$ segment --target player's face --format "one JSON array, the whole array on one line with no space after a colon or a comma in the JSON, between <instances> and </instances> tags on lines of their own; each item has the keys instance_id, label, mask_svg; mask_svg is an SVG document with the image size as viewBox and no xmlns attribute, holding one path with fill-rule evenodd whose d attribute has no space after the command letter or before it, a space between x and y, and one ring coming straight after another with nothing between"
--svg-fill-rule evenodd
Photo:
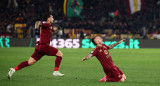
<instances>
[{"instance_id":1,"label":"player's face","mask_svg":"<svg viewBox=\"0 0 160 86\"><path fill-rule=\"evenodd\" d=\"M103 40L102 38L98 36L98 40L101 45Z\"/></svg>"},{"instance_id":2,"label":"player's face","mask_svg":"<svg viewBox=\"0 0 160 86\"><path fill-rule=\"evenodd\" d=\"M97 36L95 41L96 41L97 44L103 44L103 39L99 36Z\"/></svg>"},{"instance_id":3,"label":"player's face","mask_svg":"<svg viewBox=\"0 0 160 86\"><path fill-rule=\"evenodd\" d=\"M51 24L52 23L54 22L54 19L52 15L51 14L49 18L48 18Z\"/></svg>"}]
</instances>

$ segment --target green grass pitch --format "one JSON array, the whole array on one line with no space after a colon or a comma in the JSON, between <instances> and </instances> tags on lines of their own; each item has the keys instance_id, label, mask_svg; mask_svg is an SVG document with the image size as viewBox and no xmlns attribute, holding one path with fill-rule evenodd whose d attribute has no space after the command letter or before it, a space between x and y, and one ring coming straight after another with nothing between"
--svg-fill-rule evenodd
<instances>
[{"instance_id":1,"label":"green grass pitch","mask_svg":"<svg viewBox=\"0 0 160 86\"><path fill-rule=\"evenodd\" d=\"M110 50L110 53L112 57L114 62L125 74L127 78L126 82L122 83L118 82L99 82L97 81L105 75L101 66L98 60L94 57L87 61L81 62L81 59L91 52L92 49L81 49L83 48L75 49L59 49L63 52L64 56L61 64L60 69L61 72L67 74L63 77L55 77L52 75L54 67L55 59L55 57L51 56L45 56L35 64L31 66L18 71L14 74L10 80L8 80L6 76L8 72L8 68L17 66L20 62L24 61L29 59L29 58L32 54L34 50L34 48L22 47L13 47L9 48L0 48L0 86L160 86L160 49L114 49Z\"/></svg>"}]
</instances>

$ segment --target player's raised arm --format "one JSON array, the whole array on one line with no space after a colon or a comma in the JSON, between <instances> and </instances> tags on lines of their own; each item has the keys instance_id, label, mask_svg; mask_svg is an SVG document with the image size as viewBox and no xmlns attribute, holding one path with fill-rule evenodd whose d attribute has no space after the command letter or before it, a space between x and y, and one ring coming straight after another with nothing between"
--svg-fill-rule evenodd
<instances>
[{"instance_id":1,"label":"player's raised arm","mask_svg":"<svg viewBox=\"0 0 160 86\"><path fill-rule=\"evenodd\" d=\"M91 59L90 58L94 55L90 54L88 55L81 60L83 62L85 60Z\"/></svg>"},{"instance_id":2,"label":"player's raised arm","mask_svg":"<svg viewBox=\"0 0 160 86\"><path fill-rule=\"evenodd\" d=\"M36 21L35 26L36 29L40 27L38 26L41 25L41 21Z\"/></svg>"},{"instance_id":3,"label":"player's raised arm","mask_svg":"<svg viewBox=\"0 0 160 86\"><path fill-rule=\"evenodd\" d=\"M118 42L111 45L109 45L109 49L111 49L115 47L115 46L119 44L125 40L127 39L123 39Z\"/></svg>"}]
</instances>

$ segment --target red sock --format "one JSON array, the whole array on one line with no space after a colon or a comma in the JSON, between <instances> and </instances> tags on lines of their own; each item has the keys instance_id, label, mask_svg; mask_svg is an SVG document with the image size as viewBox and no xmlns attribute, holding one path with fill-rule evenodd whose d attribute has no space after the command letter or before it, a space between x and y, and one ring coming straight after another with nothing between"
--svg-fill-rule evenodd
<instances>
[{"instance_id":1,"label":"red sock","mask_svg":"<svg viewBox=\"0 0 160 86\"><path fill-rule=\"evenodd\" d=\"M16 67L15 66L15 71L19 70L25 67L29 66L28 63L28 61L25 61L21 63Z\"/></svg>"},{"instance_id":2,"label":"red sock","mask_svg":"<svg viewBox=\"0 0 160 86\"><path fill-rule=\"evenodd\" d=\"M57 56L56 60L55 61L55 67L54 71L58 71L59 69L59 68L62 58L61 56Z\"/></svg>"}]
</instances>

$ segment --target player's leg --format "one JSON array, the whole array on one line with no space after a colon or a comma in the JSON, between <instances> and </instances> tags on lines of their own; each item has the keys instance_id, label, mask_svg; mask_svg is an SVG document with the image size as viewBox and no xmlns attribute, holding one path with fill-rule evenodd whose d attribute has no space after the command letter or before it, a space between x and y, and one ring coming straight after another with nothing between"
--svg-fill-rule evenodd
<instances>
[{"instance_id":1,"label":"player's leg","mask_svg":"<svg viewBox=\"0 0 160 86\"><path fill-rule=\"evenodd\" d=\"M106 80L107 75L105 76L98 81L100 82L106 82L107 78Z\"/></svg>"},{"instance_id":2,"label":"player's leg","mask_svg":"<svg viewBox=\"0 0 160 86\"><path fill-rule=\"evenodd\" d=\"M126 79L126 77L124 73L122 76L124 79L125 81Z\"/></svg>"},{"instance_id":3,"label":"player's leg","mask_svg":"<svg viewBox=\"0 0 160 86\"><path fill-rule=\"evenodd\" d=\"M110 69L104 69L104 71L106 74L106 82L124 82L125 80L125 79L121 74L118 69L117 71L117 68L112 68Z\"/></svg>"},{"instance_id":4,"label":"player's leg","mask_svg":"<svg viewBox=\"0 0 160 86\"><path fill-rule=\"evenodd\" d=\"M115 82L115 81L110 70L108 69L104 69L104 71L106 75L107 76L104 76L101 80L100 78L99 82Z\"/></svg>"},{"instance_id":5,"label":"player's leg","mask_svg":"<svg viewBox=\"0 0 160 86\"><path fill-rule=\"evenodd\" d=\"M125 81L126 79L126 77L124 73L116 66L117 69L120 73L124 79Z\"/></svg>"},{"instance_id":6,"label":"player's leg","mask_svg":"<svg viewBox=\"0 0 160 86\"><path fill-rule=\"evenodd\" d=\"M24 61L19 64L19 65L14 68L10 68L8 74L8 79L10 79L13 74L14 73L19 70L25 67L32 65L38 61L43 55L42 55L38 52L35 50L35 51L29 59L28 61Z\"/></svg>"},{"instance_id":7,"label":"player's leg","mask_svg":"<svg viewBox=\"0 0 160 86\"><path fill-rule=\"evenodd\" d=\"M100 78L99 82L124 82L124 78L122 78L118 81L114 79L116 78L110 77L106 75L107 76L104 76L101 80Z\"/></svg>"},{"instance_id":8,"label":"player's leg","mask_svg":"<svg viewBox=\"0 0 160 86\"><path fill-rule=\"evenodd\" d=\"M53 74L55 76L64 76L64 74L60 73L59 70L60 65L62 60L63 54L59 49L58 52L56 54L55 66Z\"/></svg>"},{"instance_id":9,"label":"player's leg","mask_svg":"<svg viewBox=\"0 0 160 86\"><path fill-rule=\"evenodd\" d=\"M15 71L17 71L23 68L34 64L35 62L36 64L36 60L31 57L30 57L28 61L25 61L21 63L17 66L15 67Z\"/></svg>"},{"instance_id":10,"label":"player's leg","mask_svg":"<svg viewBox=\"0 0 160 86\"><path fill-rule=\"evenodd\" d=\"M31 57L30 58L28 61L24 61L19 64L19 65L14 68L10 68L8 74L8 79L10 79L13 74L17 71L23 68L31 65L35 63L37 61Z\"/></svg>"},{"instance_id":11,"label":"player's leg","mask_svg":"<svg viewBox=\"0 0 160 86\"><path fill-rule=\"evenodd\" d=\"M106 82L124 82L125 80L125 78L123 77L119 78L121 77L116 77L110 76L112 77L106 76Z\"/></svg>"},{"instance_id":12,"label":"player's leg","mask_svg":"<svg viewBox=\"0 0 160 86\"><path fill-rule=\"evenodd\" d=\"M37 51L35 51L29 59L28 61L25 61L21 63L16 67L15 66L15 71L17 71L25 67L32 65L38 61L40 59L42 58L40 57L44 56Z\"/></svg>"},{"instance_id":13,"label":"player's leg","mask_svg":"<svg viewBox=\"0 0 160 86\"><path fill-rule=\"evenodd\" d=\"M98 81L101 82L105 82L110 79L108 78L107 74L110 75L111 75L108 69L104 67L103 66L104 73L107 75L105 76Z\"/></svg>"},{"instance_id":14,"label":"player's leg","mask_svg":"<svg viewBox=\"0 0 160 86\"><path fill-rule=\"evenodd\" d=\"M123 76L119 82L125 82L125 78L124 80Z\"/></svg>"},{"instance_id":15,"label":"player's leg","mask_svg":"<svg viewBox=\"0 0 160 86\"><path fill-rule=\"evenodd\" d=\"M54 71L53 74L55 76L63 76L65 74L60 73L59 70L60 65L62 60L63 54L61 51L56 48L49 46L49 52L48 50L49 54L49 55L54 56L56 56L55 65Z\"/></svg>"},{"instance_id":16,"label":"player's leg","mask_svg":"<svg viewBox=\"0 0 160 86\"><path fill-rule=\"evenodd\" d=\"M116 67L112 69L111 70L112 74L113 72L113 77L111 77L113 82L124 82L125 80L125 79L122 75L123 72L117 67Z\"/></svg>"},{"instance_id":17,"label":"player's leg","mask_svg":"<svg viewBox=\"0 0 160 86\"><path fill-rule=\"evenodd\" d=\"M55 66L54 71L58 71L59 69L60 64L62 60L63 54L59 49L56 55Z\"/></svg>"},{"instance_id":18,"label":"player's leg","mask_svg":"<svg viewBox=\"0 0 160 86\"><path fill-rule=\"evenodd\" d=\"M118 70L120 74L123 75L123 72L116 66L115 66L117 70L117 72Z\"/></svg>"}]
</instances>

